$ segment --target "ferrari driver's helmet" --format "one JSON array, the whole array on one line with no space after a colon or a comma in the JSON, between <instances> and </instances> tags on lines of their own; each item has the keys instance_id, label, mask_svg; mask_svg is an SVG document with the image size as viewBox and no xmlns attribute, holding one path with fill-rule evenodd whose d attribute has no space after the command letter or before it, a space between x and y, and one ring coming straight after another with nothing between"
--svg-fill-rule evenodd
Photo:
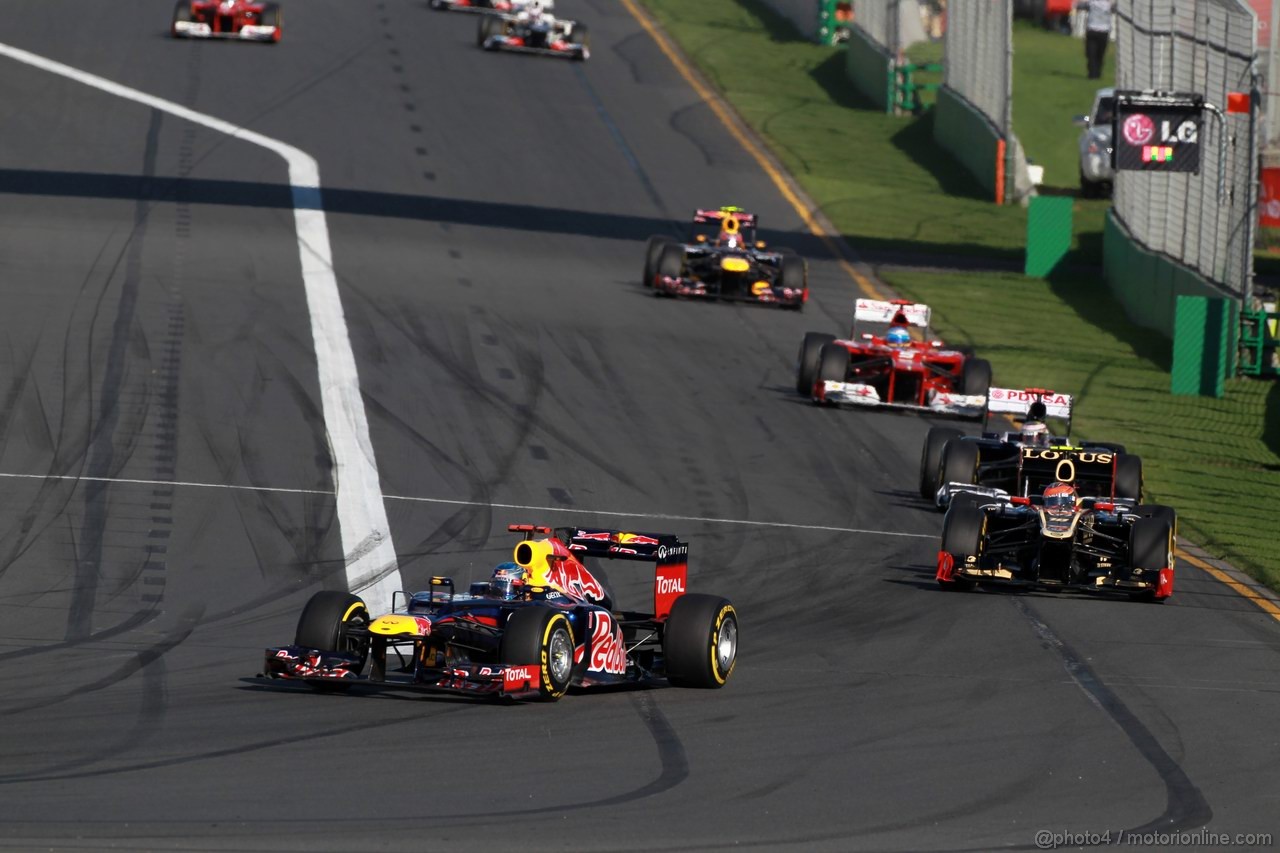
<instances>
[{"instance_id":1,"label":"ferrari driver's helmet","mask_svg":"<svg viewBox=\"0 0 1280 853\"><path fill-rule=\"evenodd\" d=\"M1036 446L1047 446L1049 442L1048 428L1044 423L1035 421L1028 421L1023 424L1021 432L1021 441L1023 444Z\"/></svg>"},{"instance_id":2,"label":"ferrari driver's helmet","mask_svg":"<svg viewBox=\"0 0 1280 853\"><path fill-rule=\"evenodd\" d=\"M1044 492L1043 498L1045 509L1062 511L1075 509L1077 499L1077 490L1073 484L1066 482L1056 481L1047 486Z\"/></svg>"},{"instance_id":3,"label":"ferrari driver's helmet","mask_svg":"<svg viewBox=\"0 0 1280 853\"><path fill-rule=\"evenodd\" d=\"M497 566L490 581L490 591L494 595L505 600L511 600L520 596L523 592L525 585L525 570L517 564L512 562L507 562Z\"/></svg>"},{"instance_id":4,"label":"ferrari driver's helmet","mask_svg":"<svg viewBox=\"0 0 1280 853\"><path fill-rule=\"evenodd\" d=\"M890 346L901 347L909 345L911 341L911 336L909 330L903 326L894 326L888 329L885 337L886 341Z\"/></svg>"}]
</instances>

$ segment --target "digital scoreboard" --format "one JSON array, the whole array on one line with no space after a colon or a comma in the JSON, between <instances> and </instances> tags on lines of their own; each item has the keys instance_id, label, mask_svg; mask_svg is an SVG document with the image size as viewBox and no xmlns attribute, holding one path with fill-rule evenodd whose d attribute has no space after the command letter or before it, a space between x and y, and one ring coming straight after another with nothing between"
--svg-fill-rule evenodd
<instances>
[{"instance_id":1,"label":"digital scoreboard","mask_svg":"<svg viewBox=\"0 0 1280 853\"><path fill-rule=\"evenodd\" d=\"M1204 103L1203 96L1196 94L1129 91L1116 91L1113 133L1113 165L1116 170L1130 170L1158 172L1198 173L1200 169Z\"/></svg>"}]
</instances>

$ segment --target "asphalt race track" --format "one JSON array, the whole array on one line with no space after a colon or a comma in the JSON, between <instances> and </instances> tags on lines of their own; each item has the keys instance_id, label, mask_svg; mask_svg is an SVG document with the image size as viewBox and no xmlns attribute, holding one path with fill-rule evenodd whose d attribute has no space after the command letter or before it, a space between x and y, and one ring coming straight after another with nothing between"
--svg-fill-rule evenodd
<instances>
[{"instance_id":1,"label":"asphalt race track","mask_svg":"<svg viewBox=\"0 0 1280 853\"><path fill-rule=\"evenodd\" d=\"M793 361L803 331L844 329L856 288L617 0L564 0L562 11L592 25L594 57L586 64L478 51L473 16L433 12L420 0L290 1L280 46L172 41L166 33L170 3L5 0L3 41L291 143L319 160L336 267L402 576L415 589L434 573L481 580L509 553L508 522L601 524L678 533L690 539L692 590L730 596L742 617L742 648L731 684L715 693L665 688L571 695L556 704L504 706L411 694L324 695L257 682L263 647L291 640L298 612L314 590L346 584L319 389L284 162L263 149L0 57L0 680L0 846L7 849L338 850L1034 849L1036 831L1277 830L1280 625L1224 586L1184 564L1167 607L1073 596L941 593L932 579L941 521L914 493L924 418L818 410L793 394ZM645 237L675 229L694 207L729 203L759 211L771 238L810 254L813 297L804 314L655 298L638 284ZM644 570L606 569L619 592L642 599Z\"/></svg>"}]
</instances>

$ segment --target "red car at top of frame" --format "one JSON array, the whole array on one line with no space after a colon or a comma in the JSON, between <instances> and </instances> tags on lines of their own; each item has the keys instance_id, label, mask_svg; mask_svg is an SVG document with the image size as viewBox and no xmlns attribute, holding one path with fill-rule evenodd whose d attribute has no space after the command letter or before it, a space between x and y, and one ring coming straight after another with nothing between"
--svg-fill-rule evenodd
<instances>
[{"instance_id":1,"label":"red car at top of frame","mask_svg":"<svg viewBox=\"0 0 1280 853\"><path fill-rule=\"evenodd\" d=\"M176 38L217 38L278 43L282 35L282 14L278 4L253 0L179 0L174 10L171 27L171 35Z\"/></svg>"},{"instance_id":2,"label":"red car at top of frame","mask_svg":"<svg viewBox=\"0 0 1280 853\"><path fill-rule=\"evenodd\" d=\"M800 349L796 391L821 404L837 405L888 406L977 419L984 417L992 375L990 362L973 357L967 350L951 348L929 336L930 308L925 304L902 300L857 299L853 328L848 340L816 332L807 333Z\"/></svg>"}]
</instances>

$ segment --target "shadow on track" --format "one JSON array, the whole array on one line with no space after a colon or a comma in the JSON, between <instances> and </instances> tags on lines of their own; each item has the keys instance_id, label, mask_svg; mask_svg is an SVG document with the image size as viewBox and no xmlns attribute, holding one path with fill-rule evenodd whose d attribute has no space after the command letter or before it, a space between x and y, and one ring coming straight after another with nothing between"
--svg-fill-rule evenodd
<instances>
[{"instance_id":1,"label":"shadow on track","mask_svg":"<svg viewBox=\"0 0 1280 853\"><path fill-rule=\"evenodd\" d=\"M321 203L326 213L374 216L547 233L558 233L604 238L639 240L649 234L669 231L673 224L665 218L613 213L600 213L503 202L484 202L447 197L326 188L321 191ZM90 198L168 203L207 204L292 210L295 198L289 185L257 182L105 174L99 173L0 169L0 193L53 197ZM823 241L807 233L760 229L759 236L770 243L789 247L808 257L830 257L830 253Z\"/></svg>"}]
</instances>

